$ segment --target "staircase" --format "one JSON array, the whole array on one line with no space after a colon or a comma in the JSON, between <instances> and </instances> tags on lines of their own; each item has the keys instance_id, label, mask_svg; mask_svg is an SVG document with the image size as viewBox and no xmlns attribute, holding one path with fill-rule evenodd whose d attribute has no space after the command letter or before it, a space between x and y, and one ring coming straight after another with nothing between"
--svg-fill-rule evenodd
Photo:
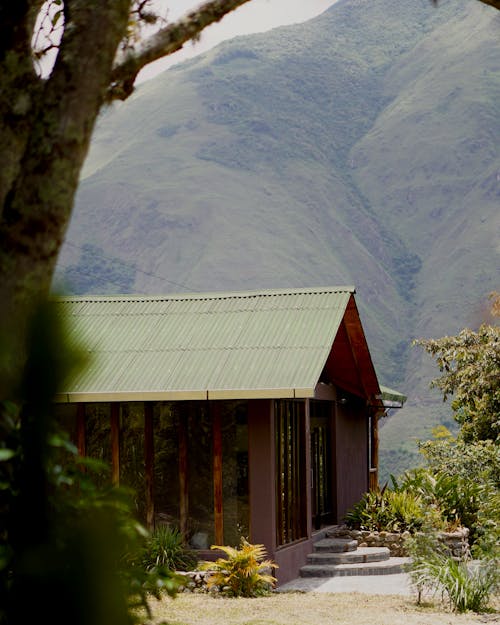
<instances>
[{"instance_id":1,"label":"staircase","mask_svg":"<svg viewBox=\"0 0 500 625\"><path fill-rule=\"evenodd\" d=\"M403 565L410 559L402 557L391 557L388 547L358 547L358 541L347 538L332 538L328 536L314 543L314 553L307 555L307 564L300 568L300 577L330 577L360 575L382 575L403 573Z\"/></svg>"}]
</instances>

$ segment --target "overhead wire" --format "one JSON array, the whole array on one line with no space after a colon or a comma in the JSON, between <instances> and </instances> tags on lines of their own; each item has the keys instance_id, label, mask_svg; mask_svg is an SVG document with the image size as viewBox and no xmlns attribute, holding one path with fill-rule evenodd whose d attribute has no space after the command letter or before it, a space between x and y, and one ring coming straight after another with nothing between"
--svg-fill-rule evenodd
<instances>
[{"instance_id":1,"label":"overhead wire","mask_svg":"<svg viewBox=\"0 0 500 625\"><path fill-rule=\"evenodd\" d=\"M102 258L114 263L117 263L128 267L132 267L135 271L147 276L157 279L183 289L189 292L199 292L199 289L194 289L185 284L168 279L164 276L160 276L151 272L146 271L124 260L114 257L108 256L100 251ZM109 283L119 286L121 285L118 281L111 279L105 279L96 277L97 281L102 283L100 284ZM69 241L65 241L64 245L66 245L83 251L83 246ZM83 274L85 272L76 265L66 265L64 269L72 268Z\"/></svg>"}]
</instances>

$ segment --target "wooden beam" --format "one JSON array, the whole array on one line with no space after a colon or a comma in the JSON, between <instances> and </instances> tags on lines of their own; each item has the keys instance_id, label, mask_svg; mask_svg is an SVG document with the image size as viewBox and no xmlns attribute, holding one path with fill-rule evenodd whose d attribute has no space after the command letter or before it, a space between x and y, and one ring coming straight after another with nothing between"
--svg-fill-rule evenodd
<instances>
[{"instance_id":1,"label":"wooden beam","mask_svg":"<svg viewBox=\"0 0 500 625\"><path fill-rule=\"evenodd\" d=\"M76 435L77 439L76 443L79 456L84 457L86 454L86 444L85 421L85 403L78 403L77 408L77 412Z\"/></svg>"},{"instance_id":2,"label":"wooden beam","mask_svg":"<svg viewBox=\"0 0 500 625\"><path fill-rule=\"evenodd\" d=\"M179 530L186 540L188 533L189 500L188 483L188 466L187 423L187 415L185 411L185 404L181 404L178 426L178 458L179 480Z\"/></svg>"},{"instance_id":3,"label":"wooden beam","mask_svg":"<svg viewBox=\"0 0 500 625\"><path fill-rule=\"evenodd\" d=\"M354 298L352 295L351 295L343 320L347 333L348 340L351 347L352 354L358 373L359 371L360 381L366 398L370 399L380 392L379 386L364 332Z\"/></svg>"},{"instance_id":4,"label":"wooden beam","mask_svg":"<svg viewBox=\"0 0 500 625\"><path fill-rule=\"evenodd\" d=\"M370 473L369 476L369 486L371 491L377 491L379 487L378 478L378 472L379 438L378 413L374 410L371 417L371 430L370 434L371 438L371 465L369 468Z\"/></svg>"},{"instance_id":5,"label":"wooden beam","mask_svg":"<svg viewBox=\"0 0 500 625\"><path fill-rule=\"evenodd\" d=\"M213 442L213 482L214 504L215 544L224 545L223 513L223 491L222 468L222 422L220 409L220 405L216 402L211 404L212 412Z\"/></svg>"},{"instance_id":6,"label":"wooden beam","mask_svg":"<svg viewBox=\"0 0 500 625\"><path fill-rule=\"evenodd\" d=\"M112 468L111 477L112 485L119 485L120 473L120 456L119 443L120 425L119 421L120 411L120 404L114 401L111 405L110 423L111 435L111 470Z\"/></svg>"},{"instance_id":7,"label":"wooden beam","mask_svg":"<svg viewBox=\"0 0 500 625\"><path fill-rule=\"evenodd\" d=\"M144 439L145 443L144 448L145 460L145 494L146 516L146 526L150 531L154 529L154 439L153 404L150 402L144 402Z\"/></svg>"}]
</instances>

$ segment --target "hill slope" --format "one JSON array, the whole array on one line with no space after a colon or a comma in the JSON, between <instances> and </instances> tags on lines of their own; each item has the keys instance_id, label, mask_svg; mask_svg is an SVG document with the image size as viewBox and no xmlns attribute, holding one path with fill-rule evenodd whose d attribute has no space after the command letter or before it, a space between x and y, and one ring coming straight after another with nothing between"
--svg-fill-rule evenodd
<instances>
[{"instance_id":1,"label":"hill slope","mask_svg":"<svg viewBox=\"0 0 500 625\"><path fill-rule=\"evenodd\" d=\"M175 67L141 86L127 102L113 107L102 115L85 167L68 236L60 260L58 276L75 292L165 292L355 284L362 317L380 381L408 394L408 406L383 426L381 448L385 472L397 472L415 461L415 437L429 436L431 426L450 417L427 387L436 370L426 356L410 347L412 337L448 335L477 322L488 292L499 287L499 199L500 159L498 155L500 84L499 67L500 15L477 2L450 1L435 8L425 0L343 0L307 23L228 41L205 55Z\"/></svg>"}]
</instances>

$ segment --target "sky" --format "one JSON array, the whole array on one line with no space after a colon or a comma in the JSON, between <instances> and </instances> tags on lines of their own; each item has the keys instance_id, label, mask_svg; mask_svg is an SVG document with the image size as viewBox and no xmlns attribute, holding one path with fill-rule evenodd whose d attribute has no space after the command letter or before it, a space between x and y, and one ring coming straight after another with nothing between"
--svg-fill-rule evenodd
<instances>
[{"instance_id":1,"label":"sky","mask_svg":"<svg viewBox=\"0 0 500 625\"><path fill-rule=\"evenodd\" d=\"M183 49L144 68L138 76L136 84L149 79L173 65L208 50L222 41L240 35L266 31L279 26L287 24L299 23L310 19L323 12L337 0L250 0L249 2L225 17L222 21L207 28L203 32L200 40L195 43L188 42ZM200 5L200 0L155 0L155 10L170 22L177 20L190 10Z\"/></svg>"}]
</instances>

